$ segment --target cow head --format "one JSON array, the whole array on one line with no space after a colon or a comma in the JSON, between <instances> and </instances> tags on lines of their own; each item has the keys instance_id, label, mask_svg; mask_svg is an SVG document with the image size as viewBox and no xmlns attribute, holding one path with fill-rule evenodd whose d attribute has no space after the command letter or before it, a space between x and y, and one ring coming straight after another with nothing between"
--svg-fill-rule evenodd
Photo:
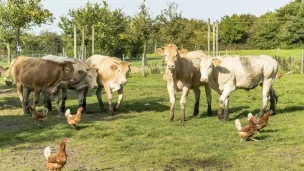
<instances>
[{"instance_id":1,"label":"cow head","mask_svg":"<svg viewBox=\"0 0 304 171\"><path fill-rule=\"evenodd\" d=\"M98 77L97 68L96 70L95 65L94 65L90 68L88 68L84 70L79 70L78 73L81 77L83 77L84 80L87 85L89 85L90 88L97 88L98 84L97 83L97 75Z\"/></svg>"},{"instance_id":2,"label":"cow head","mask_svg":"<svg viewBox=\"0 0 304 171\"><path fill-rule=\"evenodd\" d=\"M2 69L2 74L4 79L7 86L12 86L13 80L11 72L11 69L8 67L6 67Z\"/></svg>"},{"instance_id":3,"label":"cow head","mask_svg":"<svg viewBox=\"0 0 304 171\"><path fill-rule=\"evenodd\" d=\"M200 81L204 83L207 83L208 82L211 75L215 66L220 65L221 61L219 58L214 58L210 57L208 58L202 58L200 62L200 70L201 76Z\"/></svg>"},{"instance_id":4,"label":"cow head","mask_svg":"<svg viewBox=\"0 0 304 171\"><path fill-rule=\"evenodd\" d=\"M70 82L75 81L76 78L75 77L73 63L70 61L65 61L59 64L60 69L60 73L61 81L64 82Z\"/></svg>"},{"instance_id":5,"label":"cow head","mask_svg":"<svg viewBox=\"0 0 304 171\"><path fill-rule=\"evenodd\" d=\"M127 83L127 79L129 75L130 69L130 64L128 62L122 61L115 61L110 67L113 72L115 73L115 74L114 78L115 77L119 84L125 84Z\"/></svg>"},{"instance_id":6,"label":"cow head","mask_svg":"<svg viewBox=\"0 0 304 171\"><path fill-rule=\"evenodd\" d=\"M189 50L184 49L180 50L178 50L177 46L174 44L170 44L162 48L157 48L156 51L159 54L164 56L165 57L165 61L169 70L174 70L175 68L175 64L178 60L180 57L184 57L188 51Z\"/></svg>"}]
</instances>

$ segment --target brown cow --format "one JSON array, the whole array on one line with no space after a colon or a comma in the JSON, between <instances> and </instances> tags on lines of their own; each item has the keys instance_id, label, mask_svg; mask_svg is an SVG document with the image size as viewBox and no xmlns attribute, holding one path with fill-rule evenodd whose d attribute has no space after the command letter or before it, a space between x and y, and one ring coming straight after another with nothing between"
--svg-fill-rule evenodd
<instances>
[{"instance_id":1,"label":"brown cow","mask_svg":"<svg viewBox=\"0 0 304 171\"><path fill-rule=\"evenodd\" d=\"M33 57L18 56L12 63L12 71L16 84L17 92L19 97L22 104L23 109L25 113L28 113L26 106L28 105L28 101L29 95L32 90L34 91L34 102L33 107L35 110L39 99L40 92L44 91L49 94L54 92L59 84L62 82L67 82L74 81L75 77L74 76L74 69L71 61L65 61L61 63L56 62L42 59L32 58Z\"/></svg>"},{"instance_id":2,"label":"brown cow","mask_svg":"<svg viewBox=\"0 0 304 171\"><path fill-rule=\"evenodd\" d=\"M180 101L181 108L180 119L183 122L185 119L185 109L186 99L188 95L190 89L193 89L195 96L195 105L193 114L194 116L198 115L199 111L200 90L199 87L204 85L208 103L207 115L210 116L212 115L211 106L211 90L207 84L203 84L200 81L200 77L201 77L199 69L200 63L200 59L207 56L201 51L195 51L187 53L188 51L184 49L179 51L175 44L170 44L162 48L158 48L157 51L158 54L164 55L167 66L166 71L164 77L167 81L167 87L171 104L170 109L169 121L172 121L174 119L174 115L175 95L176 91L182 91L182 95Z\"/></svg>"},{"instance_id":3,"label":"brown cow","mask_svg":"<svg viewBox=\"0 0 304 171\"><path fill-rule=\"evenodd\" d=\"M113 115L112 98L112 92L118 91L118 100L116 106L114 106L114 109L118 109L118 108L121 103L123 99L123 85L127 83L127 78L129 75L130 70L130 66L128 62L122 61L119 58L106 56L97 55L93 55L93 56L87 59L86 64L90 67L95 66L96 69L98 69L98 76L97 80L98 86L96 93L101 110L102 111L106 112L105 109L101 96L102 88L104 88L106 92L108 99L109 106L108 110L109 114ZM85 97L84 100L86 99Z\"/></svg>"}]
</instances>

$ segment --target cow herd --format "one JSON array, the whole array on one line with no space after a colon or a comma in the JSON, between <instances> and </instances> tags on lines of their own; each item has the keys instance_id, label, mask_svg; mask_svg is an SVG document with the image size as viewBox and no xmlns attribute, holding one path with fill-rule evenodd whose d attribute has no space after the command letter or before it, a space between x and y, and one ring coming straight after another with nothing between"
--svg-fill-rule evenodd
<instances>
[{"instance_id":1,"label":"cow herd","mask_svg":"<svg viewBox=\"0 0 304 171\"><path fill-rule=\"evenodd\" d=\"M185 49L179 50L177 46L173 44L168 44L167 46L157 49L157 53L164 56L166 67L163 77L167 82L167 86L170 102L170 108L169 121L174 120L174 113L176 96L176 92L182 91L180 102L181 109L180 114L180 121L185 121L185 112L186 100L189 92L192 88L195 96L195 102L193 114L195 116L199 114L200 87L204 85L207 101L207 116L212 116L211 103L211 89L215 90L220 96L217 115L220 120L229 120L229 96L234 90L239 89L249 90L254 88L259 85L263 87L262 93L263 99L262 106L259 114L262 116L266 109L269 98L270 100L270 109L274 111L277 99L275 92L272 86L278 70L278 65L276 61L269 56L264 55L256 56L225 56L211 57L205 54L201 51L193 51L189 52ZM17 57L13 60L9 69L6 68L5 74L6 82L12 76L16 86L18 95L25 113L29 113L27 106L28 106L29 94L34 91L33 108L35 109L38 102L40 94L44 93L44 105L51 111L51 106L50 95L54 94L54 99L57 113L60 115L65 111L65 102L67 98L67 89L76 91L78 96L79 106L83 106L83 113L86 112L86 99L89 88L97 88L96 93L101 111L113 115L113 111L119 107L123 99L123 85L127 83L127 79L130 71L130 64L115 57L95 55L87 59L85 63L76 59L49 55L40 59L22 56ZM105 90L108 101L108 108L107 112L101 97L103 88ZM116 104L112 104L113 97L112 93L118 91L118 100ZM63 95L60 99L60 91Z\"/></svg>"}]
</instances>

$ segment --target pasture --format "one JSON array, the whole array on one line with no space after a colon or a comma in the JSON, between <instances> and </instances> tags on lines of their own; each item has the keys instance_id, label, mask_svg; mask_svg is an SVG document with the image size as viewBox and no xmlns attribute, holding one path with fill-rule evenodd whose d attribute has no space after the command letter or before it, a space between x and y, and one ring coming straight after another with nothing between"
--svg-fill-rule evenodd
<instances>
[{"instance_id":1,"label":"pasture","mask_svg":"<svg viewBox=\"0 0 304 171\"><path fill-rule=\"evenodd\" d=\"M67 125L65 117L57 117L53 107L53 112L49 112L47 121L40 124L31 119L29 115L23 115L22 109L14 87L8 91L0 92L0 142L1 170L45 170L44 165L46 161L43 155L43 150L46 146L50 146L53 153L58 151L61 140L66 136L70 141L67 145L68 161L63 170L287 170L301 170L304 165L304 145L302 141L304 133L303 118L304 107L303 94L303 75L287 75L276 81L274 85L279 99L277 106L277 114L270 117L269 125L261 131L259 135L253 135L259 142L245 141L240 142L234 123L235 118L241 119L242 125L247 124L247 113L257 114L261 105L261 87L250 91L238 90L230 95L230 121L220 122L217 118L216 113L219 96L212 90L212 103L213 117L205 117L207 106L203 87L201 96L200 113L196 118L192 116L194 104L193 91L189 94L186 107L186 122L179 123L179 98L181 94L178 92L175 113L174 122L168 123L169 107L169 100L165 82L162 78L162 74L148 75L145 79L138 74L132 74L124 90L124 100L120 108L115 112L115 116L110 116L104 113L100 113L98 104L95 94L95 90L90 90L87 105L87 114L83 115L81 123L76 130ZM66 106L75 114L78 104L75 92L69 90L69 94ZM1 78L0 83L0 90L9 89ZM37 110L42 110L41 99ZM107 98L103 96L105 104L107 104ZM29 102L32 104L32 95Z\"/></svg>"}]
</instances>

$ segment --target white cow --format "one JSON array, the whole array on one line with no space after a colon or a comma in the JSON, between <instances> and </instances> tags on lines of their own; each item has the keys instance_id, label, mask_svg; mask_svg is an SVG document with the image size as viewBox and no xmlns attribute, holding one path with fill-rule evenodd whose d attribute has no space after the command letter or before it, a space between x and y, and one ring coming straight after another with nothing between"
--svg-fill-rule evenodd
<instances>
[{"instance_id":1,"label":"white cow","mask_svg":"<svg viewBox=\"0 0 304 171\"><path fill-rule=\"evenodd\" d=\"M200 65L201 78L201 82L208 83L210 87L216 91L220 96L219 103L219 107L217 115L220 120L228 120L229 118L228 103L229 105L229 96L234 90L238 89L242 89L249 90L254 88L260 84L263 88L263 104L259 114L263 116L267 106L268 99L268 95L270 95L271 110L275 111L275 107L277 100L274 89L272 88L278 69L278 64L276 60L269 56L263 55L258 56L230 56L202 58Z\"/></svg>"},{"instance_id":2,"label":"white cow","mask_svg":"<svg viewBox=\"0 0 304 171\"><path fill-rule=\"evenodd\" d=\"M94 66L90 67L89 68L86 64L79 60L71 58L56 56L52 55L48 55L41 58L44 59L54 61L56 62L69 61L73 62L74 72L76 79L74 82L66 83L61 83L54 95L55 103L58 114L60 114L65 111L65 102L67 98L67 89L74 90L76 91L78 96L79 106L83 106L83 111L81 112L85 113L86 111L86 102L85 98L87 94L89 88L97 88L98 85L96 81L97 79L98 73L97 75L97 70ZM59 93L60 88L62 91L62 101L61 106L59 109L59 104L60 98ZM51 102L48 98L47 101L49 110L50 108L51 110Z\"/></svg>"}]
</instances>

